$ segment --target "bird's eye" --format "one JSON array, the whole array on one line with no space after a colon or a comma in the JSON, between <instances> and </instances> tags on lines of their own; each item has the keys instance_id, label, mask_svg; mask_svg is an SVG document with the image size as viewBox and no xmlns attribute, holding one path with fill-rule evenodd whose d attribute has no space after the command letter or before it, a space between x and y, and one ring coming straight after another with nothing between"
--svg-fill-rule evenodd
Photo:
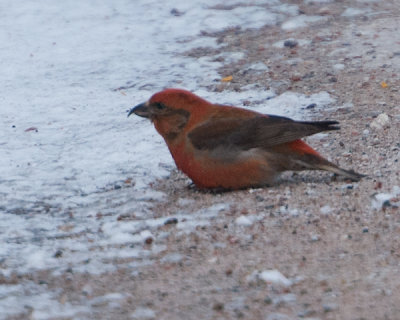
<instances>
[{"instance_id":1,"label":"bird's eye","mask_svg":"<svg viewBox=\"0 0 400 320\"><path fill-rule=\"evenodd\" d=\"M166 107L164 104L160 103L156 103L155 106L157 110L164 110Z\"/></svg>"}]
</instances>

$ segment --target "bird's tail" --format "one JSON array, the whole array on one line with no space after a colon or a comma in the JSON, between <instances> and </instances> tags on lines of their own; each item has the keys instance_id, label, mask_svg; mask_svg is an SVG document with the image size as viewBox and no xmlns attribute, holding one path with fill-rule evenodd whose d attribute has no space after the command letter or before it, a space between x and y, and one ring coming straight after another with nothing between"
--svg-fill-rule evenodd
<instances>
[{"instance_id":1,"label":"bird's tail","mask_svg":"<svg viewBox=\"0 0 400 320\"><path fill-rule=\"evenodd\" d=\"M346 170L341 168L335 164L329 161L318 154L312 154L308 153L303 155L294 161L295 162L295 166L294 170L302 170L306 169L311 170L323 170L331 172L349 179L353 181L357 181L366 176L356 172L352 170Z\"/></svg>"},{"instance_id":2,"label":"bird's tail","mask_svg":"<svg viewBox=\"0 0 400 320\"><path fill-rule=\"evenodd\" d=\"M339 175L347 178L353 181L358 181L362 178L366 176L358 173L353 170L347 170L343 169L332 163L328 162L327 164L320 164L315 167L318 169L328 171Z\"/></svg>"}]
</instances>

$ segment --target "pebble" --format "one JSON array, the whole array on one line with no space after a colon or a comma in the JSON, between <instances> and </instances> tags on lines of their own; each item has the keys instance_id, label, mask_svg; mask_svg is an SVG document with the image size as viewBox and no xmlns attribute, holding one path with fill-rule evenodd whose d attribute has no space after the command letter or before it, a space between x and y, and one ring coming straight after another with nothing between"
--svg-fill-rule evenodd
<instances>
[{"instance_id":1,"label":"pebble","mask_svg":"<svg viewBox=\"0 0 400 320\"><path fill-rule=\"evenodd\" d=\"M174 217L172 218L168 218L164 223L164 225L175 224L179 223L178 222L178 219Z\"/></svg>"},{"instance_id":2,"label":"pebble","mask_svg":"<svg viewBox=\"0 0 400 320\"><path fill-rule=\"evenodd\" d=\"M179 10L175 8L173 8L172 10L171 8L170 14L174 16L177 16L178 17L183 15L184 13Z\"/></svg>"},{"instance_id":3,"label":"pebble","mask_svg":"<svg viewBox=\"0 0 400 320\"><path fill-rule=\"evenodd\" d=\"M336 304L332 303L330 304L323 304L322 306L325 313L334 311L334 310L338 308L338 306Z\"/></svg>"},{"instance_id":4,"label":"pebble","mask_svg":"<svg viewBox=\"0 0 400 320\"><path fill-rule=\"evenodd\" d=\"M63 253L63 251L61 250L57 250L54 255L55 258L59 258L62 257Z\"/></svg>"},{"instance_id":5,"label":"pebble","mask_svg":"<svg viewBox=\"0 0 400 320\"><path fill-rule=\"evenodd\" d=\"M376 130L381 130L390 127L390 120L389 116L385 113L381 113L370 123L370 127Z\"/></svg>"},{"instance_id":6,"label":"pebble","mask_svg":"<svg viewBox=\"0 0 400 320\"><path fill-rule=\"evenodd\" d=\"M213 310L217 311L221 311L224 310L224 304L220 302L216 302L215 304L214 302L213 309Z\"/></svg>"},{"instance_id":7,"label":"pebble","mask_svg":"<svg viewBox=\"0 0 400 320\"><path fill-rule=\"evenodd\" d=\"M298 42L297 41L292 39L287 39L289 40L285 40L284 43L284 47L293 48L297 46L298 44Z\"/></svg>"}]
</instances>

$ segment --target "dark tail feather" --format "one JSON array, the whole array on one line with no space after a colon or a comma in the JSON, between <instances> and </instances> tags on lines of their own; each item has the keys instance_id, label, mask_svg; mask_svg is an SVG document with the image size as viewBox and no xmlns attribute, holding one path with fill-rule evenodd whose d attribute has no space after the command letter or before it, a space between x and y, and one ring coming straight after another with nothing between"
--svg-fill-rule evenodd
<instances>
[{"instance_id":1,"label":"dark tail feather","mask_svg":"<svg viewBox=\"0 0 400 320\"><path fill-rule=\"evenodd\" d=\"M301 123L312 126L318 128L318 132L333 130L339 130L340 128L339 126L335 126L339 124L339 122L335 121L316 121L314 122L301 122Z\"/></svg>"},{"instance_id":2,"label":"dark tail feather","mask_svg":"<svg viewBox=\"0 0 400 320\"><path fill-rule=\"evenodd\" d=\"M339 167L333 163L319 156L312 155L308 155L307 159L300 159L295 162L300 165L304 168L311 170L323 170L331 172L349 179L353 181L358 181L367 175L360 174L352 170L346 170Z\"/></svg>"},{"instance_id":3,"label":"dark tail feather","mask_svg":"<svg viewBox=\"0 0 400 320\"><path fill-rule=\"evenodd\" d=\"M329 171L347 178L353 181L358 181L362 178L366 176L367 175L360 174L356 172L353 170L346 170L339 167L331 163L327 164L324 164L318 165L318 169Z\"/></svg>"}]
</instances>

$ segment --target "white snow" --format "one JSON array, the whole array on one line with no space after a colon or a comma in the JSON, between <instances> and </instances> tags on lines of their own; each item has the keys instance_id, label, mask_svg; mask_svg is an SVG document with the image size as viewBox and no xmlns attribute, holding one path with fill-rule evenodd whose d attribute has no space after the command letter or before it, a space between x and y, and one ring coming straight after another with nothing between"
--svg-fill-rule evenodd
<instances>
[{"instance_id":1,"label":"white snow","mask_svg":"<svg viewBox=\"0 0 400 320\"><path fill-rule=\"evenodd\" d=\"M176 252L174 253L170 253L161 258L160 262L161 261L163 263L178 263L182 261L184 257L183 256L182 254Z\"/></svg>"},{"instance_id":2,"label":"white snow","mask_svg":"<svg viewBox=\"0 0 400 320\"><path fill-rule=\"evenodd\" d=\"M117 292L113 292L102 296L98 296L91 299L90 300L90 304L93 305L102 305L107 304L111 307L118 307L119 305L119 301L123 299L125 299L125 295L122 294Z\"/></svg>"},{"instance_id":3,"label":"white snow","mask_svg":"<svg viewBox=\"0 0 400 320\"><path fill-rule=\"evenodd\" d=\"M366 13L366 11L361 9L355 8L346 8L346 9L341 15L341 16L348 17L352 17Z\"/></svg>"},{"instance_id":4,"label":"white snow","mask_svg":"<svg viewBox=\"0 0 400 320\"><path fill-rule=\"evenodd\" d=\"M332 207L328 205L325 205L320 208L320 213L324 215L327 215L331 213L333 209Z\"/></svg>"},{"instance_id":5,"label":"white snow","mask_svg":"<svg viewBox=\"0 0 400 320\"><path fill-rule=\"evenodd\" d=\"M345 67L345 65L340 63L336 64L334 64L333 67L334 69L339 71L344 69Z\"/></svg>"},{"instance_id":6,"label":"white snow","mask_svg":"<svg viewBox=\"0 0 400 320\"><path fill-rule=\"evenodd\" d=\"M131 318L134 319L154 319L156 316L155 312L151 309L149 308L139 307L135 309L135 311L131 314Z\"/></svg>"},{"instance_id":7,"label":"white snow","mask_svg":"<svg viewBox=\"0 0 400 320\"><path fill-rule=\"evenodd\" d=\"M271 269L273 270L266 270L262 271L257 274L258 279L259 279L267 283L269 283L275 285L281 285L287 287L292 285L292 281L287 278L279 271L275 269Z\"/></svg>"},{"instance_id":8,"label":"white snow","mask_svg":"<svg viewBox=\"0 0 400 320\"><path fill-rule=\"evenodd\" d=\"M393 187L390 193L378 193L373 196L371 202L371 207L375 210L379 210L383 208L383 207L386 203L400 195L400 186L393 186Z\"/></svg>"},{"instance_id":9,"label":"white snow","mask_svg":"<svg viewBox=\"0 0 400 320\"><path fill-rule=\"evenodd\" d=\"M28 318L36 320L60 318L78 318L82 314L87 314L90 309L86 306L79 306L73 305L69 302L61 303L55 298L56 293L51 291L43 292L46 288L39 286L35 288L31 286L12 285L2 285L0 288L0 304L1 316L9 318L24 311L32 312Z\"/></svg>"},{"instance_id":10,"label":"white snow","mask_svg":"<svg viewBox=\"0 0 400 320\"><path fill-rule=\"evenodd\" d=\"M241 215L241 216L235 219L235 224L239 225L240 226L251 226L253 224L253 220L248 217L244 215Z\"/></svg>"}]
</instances>

